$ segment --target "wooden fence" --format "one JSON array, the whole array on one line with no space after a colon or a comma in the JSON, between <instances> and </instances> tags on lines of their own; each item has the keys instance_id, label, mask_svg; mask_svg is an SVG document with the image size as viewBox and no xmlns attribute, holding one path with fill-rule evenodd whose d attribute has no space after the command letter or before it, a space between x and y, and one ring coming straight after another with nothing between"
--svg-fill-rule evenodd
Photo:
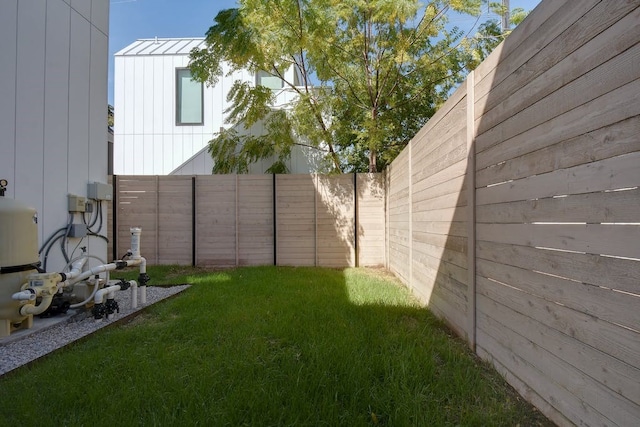
<instances>
[{"instance_id":1,"label":"wooden fence","mask_svg":"<svg viewBox=\"0 0 640 427\"><path fill-rule=\"evenodd\" d=\"M388 267L474 347L479 355L493 364L517 390L558 425L640 426L640 24L640 1L543 1L488 59L478 67L387 170Z\"/></svg>"},{"instance_id":2,"label":"wooden fence","mask_svg":"<svg viewBox=\"0 0 640 427\"><path fill-rule=\"evenodd\" d=\"M196 176L115 176L112 181L115 198L109 217L110 254L116 259L130 249L130 227L142 227L141 251L150 264L187 264L217 266L263 265L330 266L384 266L384 183L382 175L358 174L334 176L310 175L226 175Z\"/></svg>"}]
</instances>

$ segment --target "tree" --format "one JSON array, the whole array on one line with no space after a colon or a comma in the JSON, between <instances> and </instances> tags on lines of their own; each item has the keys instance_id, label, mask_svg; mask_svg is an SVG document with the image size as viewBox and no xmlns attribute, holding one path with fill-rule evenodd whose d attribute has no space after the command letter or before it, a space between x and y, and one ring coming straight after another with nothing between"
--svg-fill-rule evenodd
<instances>
[{"instance_id":1,"label":"tree","mask_svg":"<svg viewBox=\"0 0 640 427\"><path fill-rule=\"evenodd\" d=\"M108 104L107 120L108 126L109 129L112 130L114 125L114 107L110 104Z\"/></svg>"},{"instance_id":2,"label":"tree","mask_svg":"<svg viewBox=\"0 0 640 427\"><path fill-rule=\"evenodd\" d=\"M478 31L473 37L465 41L464 44L470 55L469 62L467 66L470 70L474 69L510 34L513 28L523 21L528 14L523 8L515 8L509 12L509 30L504 30L500 22L496 19L491 19L479 26ZM497 15L502 16L506 13L504 5L496 2L490 2L488 5L490 10Z\"/></svg>"},{"instance_id":3,"label":"tree","mask_svg":"<svg viewBox=\"0 0 640 427\"><path fill-rule=\"evenodd\" d=\"M275 156L276 160L269 171L286 171L285 161L294 145L301 144L325 152L327 170L339 172L378 171L392 161L444 101L453 87L463 79L468 56L458 45L464 35L458 30L446 31L447 11L478 14L481 0L433 0L424 5L415 0L239 0L239 8L220 11L206 35L206 48L192 50L190 68L195 79L212 84L218 82L225 62L234 70L243 69L282 78L287 90L295 92L296 98L285 109L273 110L274 92L262 86L236 82L228 95L232 105L227 111L227 120L235 129L220 131L210 143L209 150L214 159L214 172L245 172L252 161ZM261 121L265 122L266 133L258 136L246 135L237 129L248 128ZM296 79L287 78L286 71L294 67Z\"/></svg>"}]
</instances>

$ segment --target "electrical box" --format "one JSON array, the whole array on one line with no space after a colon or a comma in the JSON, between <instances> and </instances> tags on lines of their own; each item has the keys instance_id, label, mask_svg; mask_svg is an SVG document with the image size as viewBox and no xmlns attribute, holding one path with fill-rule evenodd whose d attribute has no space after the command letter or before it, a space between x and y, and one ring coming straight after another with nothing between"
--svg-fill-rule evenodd
<instances>
[{"instance_id":1,"label":"electrical box","mask_svg":"<svg viewBox=\"0 0 640 427\"><path fill-rule=\"evenodd\" d=\"M106 200L111 201L113 198L113 190L112 185L97 182L88 183L87 191L87 195L89 199L100 200Z\"/></svg>"},{"instance_id":2,"label":"electrical box","mask_svg":"<svg viewBox=\"0 0 640 427\"><path fill-rule=\"evenodd\" d=\"M86 208L85 203L86 205L86 197L74 195L69 193L68 198L68 212L85 212Z\"/></svg>"},{"instance_id":3,"label":"electrical box","mask_svg":"<svg viewBox=\"0 0 640 427\"><path fill-rule=\"evenodd\" d=\"M86 237L87 233L87 226L84 224L71 224L68 237L73 238L81 238Z\"/></svg>"}]
</instances>

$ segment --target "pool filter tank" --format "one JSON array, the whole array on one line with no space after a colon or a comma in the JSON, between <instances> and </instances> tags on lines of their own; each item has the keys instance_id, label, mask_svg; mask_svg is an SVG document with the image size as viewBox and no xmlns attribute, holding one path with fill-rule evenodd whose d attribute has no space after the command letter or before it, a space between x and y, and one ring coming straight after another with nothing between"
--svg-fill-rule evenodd
<instances>
[{"instance_id":1,"label":"pool filter tank","mask_svg":"<svg viewBox=\"0 0 640 427\"><path fill-rule=\"evenodd\" d=\"M37 267L39 263L38 246L37 213L35 209L15 200L4 197L4 188L7 182L1 179L0 204L0 337L8 336L14 330L31 327L33 320L33 315L20 315L20 308L29 301L33 302L35 298L25 294L22 299L15 299L14 294L19 293L23 285L29 281L29 275L37 272Z\"/></svg>"}]
</instances>

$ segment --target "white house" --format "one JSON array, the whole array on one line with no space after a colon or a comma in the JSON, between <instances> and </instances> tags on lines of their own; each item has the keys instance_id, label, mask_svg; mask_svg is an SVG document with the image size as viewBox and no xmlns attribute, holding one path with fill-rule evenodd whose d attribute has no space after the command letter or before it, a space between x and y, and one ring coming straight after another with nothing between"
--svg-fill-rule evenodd
<instances>
[{"instance_id":1,"label":"white house","mask_svg":"<svg viewBox=\"0 0 640 427\"><path fill-rule=\"evenodd\" d=\"M277 91L278 104L285 106L292 93L284 88L282 80L266 75L256 75L245 70L222 76L216 85L212 87L193 81L188 68L190 50L196 47L204 47L204 38L176 38L163 39L155 38L138 40L115 54L114 91L114 174L139 175L196 174L211 174L213 162L207 151L207 144L222 127L229 127L224 121L224 111L231 105L227 100L227 93L236 80L254 83L258 82ZM306 173L314 169L311 163L312 154L301 150L294 150L289 166L292 173ZM262 173L270 166L270 162L261 162L251 166L250 173ZM260 126L256 126L251 132L261 132Z\"/></svg>"},{"instance_id":2,"label":"white house","mask_svg":"<svg viewBox=\"0 0 640 427\"><path fill-rule=\"evenodd\" d=\"M81 224L82 220L79 213L69 214L68 194L86 197L89 182L107 183L107 84L109 0L1 0L0 5L0 149L0 178L8 181L6 196L37 209L39 245L70 221ZM79 246L87 248L89 254L107 260L107 244L103 239L94 237L76 238L70 237L65 244L69 255ZM47 270L60 272L66 263L57 247L51 253ZM106 203L102 203L103 219L106 217ZM106 235L106 219L100 233ZM2 246L13 243L1 241Z\"/></svg>"}]
</instances>

